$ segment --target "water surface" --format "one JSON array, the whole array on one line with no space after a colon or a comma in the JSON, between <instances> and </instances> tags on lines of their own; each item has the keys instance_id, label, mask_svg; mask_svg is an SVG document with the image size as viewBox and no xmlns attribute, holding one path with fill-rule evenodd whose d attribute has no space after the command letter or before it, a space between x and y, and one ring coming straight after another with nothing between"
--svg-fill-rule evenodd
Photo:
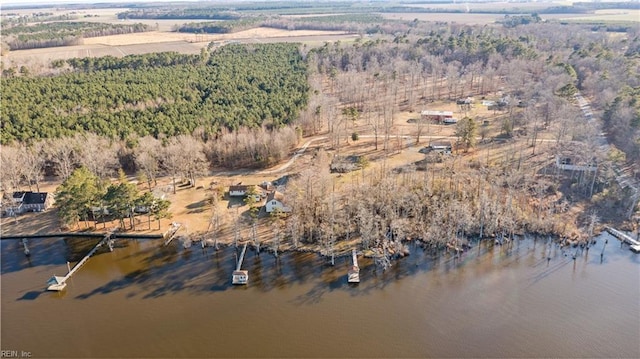
<instances>
[{"instance_id":1,"label":"water surface","mask_svg":"<svg viewBox=\"0 0 640 359\"><path fill-rule=\"evenodd\" d=\"M36 357L420 357L640 357L640 257L604 234L588 252L579 252L574 262L575 248L563 249L542 240L523 239L506 248L487 241L458 258L448 252L436 255L412 244L410 256L399 260L387 272L378 271L370 260L361 259L361 284L354 286L345 282L350 257L340 258L332 268L316 254L281 254L277 261L272 254L248 251L243 268L249 270L249 286L233 287L229 284L236 254L233 248L203 250L197 245L185 249L178 241L164 248L160 241L120 241L113 252L98 252L70 281L65 292L55 293L43 291L48 277L66 273L66 260L77 261L99 240L48 239L30 240L32 258L26 258L18 241L1 241L2 276L1 280L2 350L28 350Z\"/></svg>"}]
</instances>

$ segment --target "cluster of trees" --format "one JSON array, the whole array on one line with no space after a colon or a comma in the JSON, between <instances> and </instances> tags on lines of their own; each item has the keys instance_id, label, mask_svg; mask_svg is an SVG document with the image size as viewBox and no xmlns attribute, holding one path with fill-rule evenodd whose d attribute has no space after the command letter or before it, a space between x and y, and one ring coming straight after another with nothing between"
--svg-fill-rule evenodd
<instances>
[{"instance_id":1,"label":"cluster of trees","mask_svg":"<svg viewBox=\"0 0 640 359\"><path fill-rule=\"evenodd\" d=\"M376 33L380 29L380 25L392 21L386 20L380 15L372 14L344 14L342 15L336 15L298 18L285 18L281 17L268 19L262 22L261 26L281 29L294 30L313 30L336 31L343 31L363 33Z\"/></svg>"},{"instance_id":2,"label":"cluster of trees","mask_svg":"<svg viewBox=\"0 0 640 359\"><path fill-rule=\"evenodd\" d=\"M125 219L129 219L129 228L134 229L136 224L135 217L137 212L144 213L148 216L148 226L150 230L152 217L158 221L158 230L160 226L160 219L170 217L168 210L171 203L166 199L157 198L150 192L140 193L136 185L129 182L121 170L118 183L111 183L102 180L85 167L80 167L72 172L68 178L57 188L55 195L56 200L55 204L58 209L58 213L61 220L66 226L77 225L79 221L104 221L113 218L119 220L121 228L126 228Z\"/></svg>"},{"instance_id":3,"label":"cluster of trees","mask_svg":"<svg viewBox=\"0 0 640 359\"><path fill-rule=\"evenodd\" d=\"M297 145L302 134L291 126L286 126L269 130L263 127L255 129L243 128L234 131L224 130L217 134L216 139L207 143L207 156L212 165L230 168L268 167L277 163L288 157L290 150Z\"/></svg>"},{"instance_id":4,"label":"cluster of trees","mask_svg":"<svg viewBox=\"0 0 640 359\"><path fill-rule=\"evenodd\" d=\"M245 17L235 20L224 21L188 23L179 26L175 26L174 31L190 33L218 33L222 34L227 33L231 33L246 30L260 26L262 21L263 17Z\"/></svg>"},{"instance_id":5,"label":"cluster of trees","mask_svg":"<svg viewBox=\"0 0 640 359\"><path fill-rule=\"evenodd\" d=\"M303 171L287 185L287 205L293 207L282 232L295 244L310 243L321 245L325 254L330 255L338 242L358 239L364 250L372 249L383 265L395 254L401 254L405 250L403 242L409 239L416 239L436 248L443 248L448 244L459 248L471 238L495 238L502 241L524 233L546 235L574 236L576 228L562 219L562 213L568 209L568 203L551 196L556 190L550 181L540 179L512 165L505 167L501 173L480 167L475 170L460 170L454 160L447 160L443 167L421 172L408 169L398 176L385 167L362 176L362 182L354 183L339 191L334 191L335 186L328 170L328 156L321 151L317 155L312 168ZM354 181L359 182L359 176L354 176Z\"/></svg>"},{"instance_id":6,"label":"cluster of trees","mask_svg":"<svg viewBox=\"0 0 640 359\"><path fill-rule=\"evenodd\" d=\"M600 110L606 127L605 130L610 141L618 148L624 151L628 159L637 161L640 157L640 74L637 70L640 65L640 58L637 53L640 48L640 31L636 28L627 31L627 36L620 38L610 36L606 33L598 32L572 36L568 42L573 48L568 60L576 72L576 87L590 98L595 109Z\"/></svg>"},{"instance_id":7,"label":"cluster of trees","mask_svg":"<svg viewBox=\"0 0 640 359\"><path fill-rule=\"evenodd\" d=\"M149 31L148 25L142 24L112 24L85 22L54 22L52 23L44 23L33 25L19 25L4 30L4 37L3 41L8 44L10 50L17 50L35 48L75 45L79 44L82 38L122 34Z\"/></svg>"},{"instance_id":8,"label":"cluster of trees","mask_svg":"<svg viewBox=\"0 0 640 359\"><path fill-rule=\"evenodd\" d=\"M535 13L530 15L521 15L513 16L505 15L505 18L501 22L503 26L511 28L521 25L526 25L532 23L538 23L542 21L542 20L538 14Z\"/></svg>"},{"instance_id":9,"label":"cluster of trees","mask_svg":"<svg viewBox=\"0 0 640 359\"><path fill-rule=\"evenodd\" d=\"M302 112L300 124L305 133L316 133L323 128L328 128L336 144L346 140L352 120L347 116L340 116L341 109L352 107L357 110L356 120L372 129L375 136L382 135L384 148L389 150L391 141L389 134L394 116L398 111L415 111L428 108L430 102L448 98L452 100L473 96L495 95L499 88L513 89L511 101L504 107L503 128L505 136L512 136L516 129L535 137L538 130L563 122L562 126L557 127L559 141L581 136L578 132L592 129L574 126L580 117L579 110L572 105L573 98L557 96L566 85L576 83L576 77L568 72L566 66L557 66L562 62L550 61L538 49L540 42L531 34L517 34L503 28L481 28L453 25L447 27L418 23L410 32L389 37L382 36L376 39L360 39L351 44L329 44L309 50L306 55L310 71L310 84L316 96L312 97L306 110ZM418 142L425 123L418 123ZM525 110L516 106L520 103L533 104Z\"/></svg>"},{"instance_id":10,"label":"cluster of trees","mask_svg":"<svg viewBox=\"0 0 640 359\"><path fill-rule=\"evenodd\" d=\"M199 177L208 174L209 168L218 167L228 168L269 166L281 161L288 156L291 149L297 145L300 134L291 125L278 128L268 129L264 127L257 129L241 128L235 131L224 130L216 134L209 134L201 129L196 131L191 135L182 135L157 139L151 136L141 137L131 137L124 141L116 141L90 133L78 133L73 136L34 141L27 145L23 143L3 146L0 156L2 190L7 194L27 187L31 190L39 191L39 186L45 174L58 176L62 180L69 178L76 168L85 168L100 180L105 181L114 176L118 169L123 169L130 173L137 173L139 181L147 184L149 191L155 187L159 176L168 176L172 178L174 192L177 179L187 179L193 187Z\"/></svg>"},{"instance_id":11,"label":"cluster of trees","mask_svg":"<svg viewBox=\"0 0 640 359\"><path fill-rule=\"evenodd\" d=\"M628 87L621 89L617 95L613 100L606 108L603 115L604 122L610 130L608 134L615 142L616 147L625 152L629 159L640 160L640 86L633 88Z\"/></svg>"},{"instance_id":12,"label":"cluster of trees","mask_svg":"<svg viewBox=\"0 0 640 359\"><path fill-rule=\"evenodd\" d=\"M6 144L15 141L25 142L34 139L69 136L77 132L88 131L115 139L125 139L133 135L158 137L164 135L190 134L197 128L203 128L206 132L214 134L222 128L237 129L244 126L257 128L263 125L280 126L293 122L307 102L308 92L306 65L296 44L260 44L243 46L238 44L226 46L208 56L206 52L197 57L174 54L159 55L153 54L120 59L110 58L99 60L70 60L71 66L80 66L82 70L51 77L17 77L0 79L0 85L3 89L3 110L0 118L3 124L0 143Z\"/></svg>"}]
</instances>

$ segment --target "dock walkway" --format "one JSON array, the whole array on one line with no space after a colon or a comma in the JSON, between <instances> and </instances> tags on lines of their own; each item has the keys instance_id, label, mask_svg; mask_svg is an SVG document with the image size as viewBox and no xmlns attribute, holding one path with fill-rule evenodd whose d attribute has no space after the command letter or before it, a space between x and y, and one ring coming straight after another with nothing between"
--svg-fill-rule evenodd
<instances>
[{"instance_id":1,"label":"dock walkway","mask_svg":"<svg viewBox=\"0 0 640 359\"><path fill-rule=\"evenodd\" d=\"M63 290L66 286L66 281L85 264L94 253L102 246L112 240L112 233L104 235L103 239L98 242L81 260L74 265L64 277L54 276L47 282L48 285L47 290L54 291L59 291Z\"/></svg>"},{"instance_id":2,"label":"dock walkway","mask_svg":"<svg viewBox=\"0 0 640 359\"><path fill-rule=\"evenodd\" d=\"M608 232L623 242L629 244L632 251L638 253L640 252L640 242L636 240L635 240L628 235L622 232L610 227L606 227L607 232Z\"/></svg>"},{"instance_id":3,"label":"dock walkway","mask_svg":"<svg viewBox=\"0 0 640 359\"><path fill-rule=\"evenodd\" d=\"M355 249L353 249L352 252L352 265L349 270L348 273L348 282L351 283L359 283L360 281L359 272L359 268L357 258L357 254Z\"/></svg>"}]
</instances>

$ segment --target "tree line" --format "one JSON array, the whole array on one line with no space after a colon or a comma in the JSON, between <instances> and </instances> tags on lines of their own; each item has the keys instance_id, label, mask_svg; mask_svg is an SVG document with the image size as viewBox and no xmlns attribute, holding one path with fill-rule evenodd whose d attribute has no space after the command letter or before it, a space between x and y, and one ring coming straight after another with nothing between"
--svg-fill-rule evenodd
<instances>
[{"instance_id":1,"label":"tree line","mask_svg":"<svg viewBox=\"0 0 640 359\"><path fill-rule=\"evenodd\" d=\"M91 133L78 133L72 136L33 141L28 145L24 143L4 145L0 154L0 164L3 170L0 174L2 190L6 193L27 189L38 191L45 175L53 175L63 180L69 178L75 170L82 167L102 181L112 178L120 168L130 173L136 173L140 182L145 184L149 190L156 188L158 176L172 177L174 184L180 179L186 179L195 187L198 178L207 175L212 168L235 168L266 167L280 162L289 156L290 152L299 142L300 132L290 126L276 128L241 128L233 131L225 130L215 134L208 133L201 129L197 130L192 134L157 139L151 136L133 137L118 141Z\"/></svg>"},{"instance_id":2,"label":"tree line","mask_svg":"<svg viewBox=\"0 0 640 359\"><path fill-rule=\"evenodd\" d=\"M306 66L296 44L270 44L238 45L226 46L208 55L205 50L199 57L174 54L159 55L155 54L121 58L70 60L71 66L79 66L83 71L73 71L50 77L35 77L23 76L0 79L3 92L2 131L0 135L0 143L6 144L13 141L26 142L36 139L69 136L77 132L88 131L115 139L125 139L131 136L172 136L191 133L199 127L214 135L222 128L237 129L244 126L258 128L264 125L279 126L292 123L306 104L308 97Z\"/></svg>"},{"instance_id":3,"label":"tree line","mask_svg":"<svg viewBox=\"0 0 640 359\"><path fill-rule=\"evenodd\" d=\"M17 25L4 30L4 37L3 41L9 46L10 50L20 50L34 48L77 45L81 43L82 38L123 34L149 31L148 25L140 24L111 24L84 22L54 22L52 23L44 23L33 25Z\"/></svg>"},{"instance_id":4,"label":"tree line","mask_svg":"<svg viewBox=\"0 0 640 359\"><path fill-rule=\"evenodd\" d=\"M193 22L175 26L173 30L177 32L194 33L206 33L210 34L214 33L219 34L232 33L246 30L261 26L261 24L263 17L243 17L238 19L225 21L203 22Z\"/></svg>"},{"instance_id":5,"label":"tree line","mask_svg":"<svg viewBox=\"0 0 640 359\"><path fill-rule=\"evenodd\" d=\"M160 20L169 19L196 19L219 20L237 20L241 17L238 13L227 10L200 8L192 8L187 7L183 8L145 8L125 11L117 14L118 19L156 19Z\"/></svg>"}]
</instances>

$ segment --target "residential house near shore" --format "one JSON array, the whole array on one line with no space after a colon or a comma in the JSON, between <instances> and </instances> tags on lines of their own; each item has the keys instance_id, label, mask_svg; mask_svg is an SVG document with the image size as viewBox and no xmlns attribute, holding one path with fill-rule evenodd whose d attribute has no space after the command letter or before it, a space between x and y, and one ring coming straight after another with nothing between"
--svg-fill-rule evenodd
<instances>
[{"instance_id":1,"label":"residential house near shore","mask_svg":"<svg viewBox=\"0 0 640 359\"><path fill-rule=\"evenodd\" d=\"M267 213L271 213L277 210L284 213L288 213L292 211L291 207L287 206L285 200L285 196L281 193L277 191L274 191L269 193L266 200L265 209Z\"/></svg>"},{"instance_id":2,"label":"residential house near shore","mask_svg":"<svg viewBox=\"0 0 640 359\"><path fill-rule=\"evenodd\" d=\"M446 123L444 124L452 123L456 123L452 121L457 121L453 116L453 111L443 111L425 110L421 112L421 119L424 121L431 121L439 123Z\"/></svg>"},{"instance_id":3,"label":"residential house near shore","mask_svg":"<svg viewBox=\"0 0 640 359\"><path fill-rule=\"evenodd\" d=\"M12 196L12 201L7 208L3 208L3 212L10 214L18 214L28 212L40 212L48 209L52 204L52 196L45 192L30 192L32 191L25 192L19 191L21 192L14 192Z\"/></svg>"}]
</instances>

